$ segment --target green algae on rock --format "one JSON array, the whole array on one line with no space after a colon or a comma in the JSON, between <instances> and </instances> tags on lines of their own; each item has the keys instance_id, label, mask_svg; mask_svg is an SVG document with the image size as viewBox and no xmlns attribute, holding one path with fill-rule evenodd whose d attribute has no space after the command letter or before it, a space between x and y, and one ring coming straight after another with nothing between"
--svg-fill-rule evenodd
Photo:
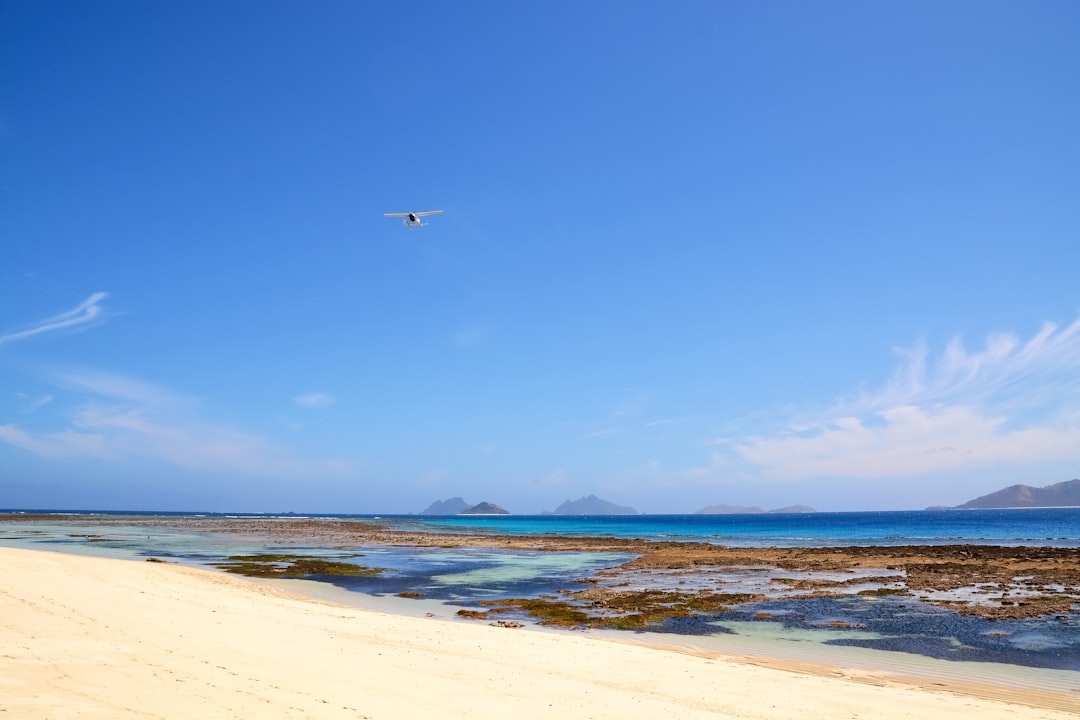
<instances>
[{"instance_id":1,"label":"green algae on rock","mask_svg":"<svg viewBox=\"0 0 1080 720\"><path fill-rule=\"evenodd\" d=\"M730 611L733 605L759 599L756 595L700 592L690 593L650 590L619 592L604 588L594 588L572 594L572 601L546 598L487 600L476 603L491 608L490 612L504 611L508 608L515 608L539 620L539 624L566 627L584 626L618 629L640 629L659 625L669 618L720 613ZM463 616L472 617L464 612L459 612Z\"/></svg>"},{"instance_id":2,"label":"green algae on rock","mask_svg":"<svg viewBox=\"0 0 1080 720\"><path fill-rule=\"evenodd\" d=\"M252 555L229 556L225 562L210 563L215 567L230 573L253 577L301 578L314 575L331 576L362 577L378 576L384 569L362 566L354 563L331 560L321 557L301 556L285 554L258 554ZM344 558L361 557L360 555L335 556L340 559Z\"/></svg>"}]
</instances>

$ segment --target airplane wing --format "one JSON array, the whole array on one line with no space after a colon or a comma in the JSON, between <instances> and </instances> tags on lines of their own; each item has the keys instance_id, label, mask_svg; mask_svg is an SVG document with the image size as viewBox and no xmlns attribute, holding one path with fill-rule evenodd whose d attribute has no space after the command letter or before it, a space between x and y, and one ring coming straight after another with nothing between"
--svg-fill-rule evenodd
<instances>
[{"instance_id":1,"label":"airplane wing","mask_svg":"<svg viewBox=\"0 0 1080 720\"><path fill-rule=\"evenodd\" d=\"M408 217L409 213L387 213L383 215L386 217Z\"/></svg>"},{"instance_id":2,"label":"airplane wing","mask_svg":"<svg viewBox=\"0 0 1080 720\"><path fill-rule=\"evenodd\" d=\"M416 216L420 217L433 215L442 214L443 211L439 210L434 211L426 211L414 213Z\"/></svg>"}]
</instances>

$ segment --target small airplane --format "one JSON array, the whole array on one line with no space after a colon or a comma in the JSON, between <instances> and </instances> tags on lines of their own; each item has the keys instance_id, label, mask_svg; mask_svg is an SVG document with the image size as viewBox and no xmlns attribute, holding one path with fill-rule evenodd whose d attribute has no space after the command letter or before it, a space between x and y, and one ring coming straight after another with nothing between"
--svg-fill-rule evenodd
<instances>
[{"instance_id":1,"label":"small airplane","mask_svg":"<svg viewBox=\"0 0 1080 720\"><path fill-rule=\"evenodd\" d=\"M424 227L427 223L421 222L420 218L440 214L444 211L439 210L434 211L415 212L403 213L387 213L383 215L386 217L399 217L404 218L403 223L404 227Z\"/></svg>"}]
</instances>

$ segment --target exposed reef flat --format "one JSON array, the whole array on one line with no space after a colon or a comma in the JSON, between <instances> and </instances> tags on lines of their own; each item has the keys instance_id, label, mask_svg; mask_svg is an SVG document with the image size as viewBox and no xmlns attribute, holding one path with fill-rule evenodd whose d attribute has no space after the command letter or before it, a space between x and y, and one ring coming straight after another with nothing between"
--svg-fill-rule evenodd
<instances>
[{"instance_id":1,"label":"exposed reef flat","mask_svg":"<svg viewBox=\"0 0 1080 720\"><path fill-rule=\"evenodd\" d=\"M844 596L906 596L960 613L990 619L1024 619L1058 614L1063 620L1075 615L1080 601L1080 548L978 545L937 545L735 548L704 542L664 542L597 536L503 535L486 532L437 532L396 527L392 521L327 519L69 515L18 514L0 518L9 529L23 523L79 526L160 527L254 538L271 546L318 546L351 552L366 546L440 547L479 547L538 552L612 552L633 555L633 559L584 579L592 588L551 598L525 598L502 604L524 609L543 622L637 627L657 620L741 603ZM305 566L298 566L290 575L301 574Z\"/></svg>"}]
</instances>

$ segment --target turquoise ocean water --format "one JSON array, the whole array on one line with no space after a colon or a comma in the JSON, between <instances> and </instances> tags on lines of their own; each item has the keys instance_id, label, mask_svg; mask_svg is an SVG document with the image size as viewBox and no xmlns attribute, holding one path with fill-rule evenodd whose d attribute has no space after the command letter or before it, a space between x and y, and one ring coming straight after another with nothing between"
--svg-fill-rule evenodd
<instances>
[{"instance_id":1,"label":"turquoise ocean water","mask_svg":"<svg viewBox=\"0 0 1080 720\"><path fill-rule=\"evenodd\" d=\"M1009 510L921 511L723 515L527 516L456 516L425 519L428 524L449 529L466 528L509 534L537 534L604 535L660 540L707 541L725 545L758 547L977 543L982 544L1080 546L1080 508L1034 508Z\"/></svg>"}]
</instances>

